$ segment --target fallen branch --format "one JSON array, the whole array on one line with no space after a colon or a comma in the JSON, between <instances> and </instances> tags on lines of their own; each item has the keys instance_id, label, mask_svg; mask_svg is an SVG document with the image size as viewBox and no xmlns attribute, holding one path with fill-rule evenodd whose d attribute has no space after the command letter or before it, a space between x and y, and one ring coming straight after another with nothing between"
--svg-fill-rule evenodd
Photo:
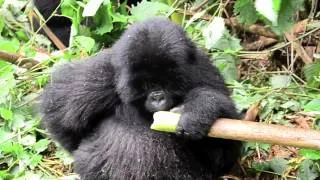
<instances>
[{"instance_id":1,"label":"fallen branch","mask_svg":"<svg viewBox=\"0 0 320 180\"><path fill-rule=\"evenodd\" d=\"M285 35L286 39L291 42L293 46L293 48L296 52L298 56L302 59L305 64L311 64L313 62L311 56L310 58L308 54L307 54L305 50L300 44L295 41L296 37L291 33L286 32Z\"/></svg>"},{"instance_id":2,"label":"fallen branch","mask_svg":"<svg viewBox=\"0 0 320 180\"><path fill-rule=\"evenodd\" d=\"M221 138L228 139L246 141L250 141L266 143L293 146L297 147L315 149L320 150L320 132L315 130L309 130L298 128L293 128L279 125L267 124L249 121L229 119L222 118L215 121L208 134L209 137ZM154 114L154 122L151 126L151 129L168 132L176 132L176 127L180 118L180 114L169 112L161 111Z\"/></svg>"},{"instance_id":3,"label":"fallen branch","mask_svg":"<svg viewBox=\"0 0 320 180\"><path fill-rule=\"evenodd\" d=\"M24 67L28 69L30 69L36 65L40 63L39 62L35 60L28 58L24 57L20 55L13 54L1 51L0 52L0 59L2 59L3 60L19 66Z\"/></svg>"},{"instance_id":4,"label":"fallen branch","mask_svg":"<svg viewBox=\"0 0 320 180\"><path fill-rule=\"evenodd\" d=\"M246 44L243 45L244 49L244 50L251 51L264 49L266 47L274 44L277 43L277 40L273 38L263 37L265 36L259 36L259 39L253 42Z\"/></svg>"},{"instance_id":5,"label":"fallen branch","mask_svg":"<svg viewBox=\"0 0 320 180\"><path fill-rule=\"evenodd\" d=\"M42 24L40 23L41 21L39 17L38 17L36 13L32 12L31 13L32 17L36 20L36 23L38 23L39 27L43 30L48 37L54 44L59 50L63 50L67 48L66 47L62 42L52 31L46 24Z\"/></svg>"},{"instance_id":6,"label":"fallen branch","mask_svg":"<svg viewBox=\"0 0 320 180\"><path fill-rule=\"evenodd\" d=\"M254 24L250 26L246 26L239 23L235 17L231 17L233 18L225 19L225 23L227 26L231 26L240 29L242 29L248 32L262 36L263 36L276 39L277 37L275 33L270 29L258 24Z\"/></svg>"}]
</instances>

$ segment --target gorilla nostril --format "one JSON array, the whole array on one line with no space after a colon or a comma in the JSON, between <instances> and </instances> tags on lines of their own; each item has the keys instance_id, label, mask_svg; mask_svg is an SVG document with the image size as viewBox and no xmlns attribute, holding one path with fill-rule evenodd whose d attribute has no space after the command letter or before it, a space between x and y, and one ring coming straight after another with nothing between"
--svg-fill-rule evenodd
<instances>
[{"instance_id":1,"label":"gorilla nostril","mask_svg":"<svg viewBox=\"0 0 320 180\"><path fill-rule=\"evenodd\" d=\"M161 103L163 101L165 101L165 99L164 95L158 95L153 97L152 96L152 100L156 102Z\"/></svg>"},{"instance_id":2,"label":"gorilla nostril","mask_svg":"<svg viewBox=\"0 0 320 180\"><path fill-rule=\"evenodd\" d=\"M158 101L164 101L165 99L166 98L162 95L158 97Z\"/></svg>"}]
</instances>

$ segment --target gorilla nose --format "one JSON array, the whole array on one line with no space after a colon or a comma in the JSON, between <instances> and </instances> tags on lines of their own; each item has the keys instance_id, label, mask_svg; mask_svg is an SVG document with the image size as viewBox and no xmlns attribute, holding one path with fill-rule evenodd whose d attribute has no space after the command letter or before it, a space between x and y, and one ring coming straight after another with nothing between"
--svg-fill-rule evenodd
<instances>
[{"instance_id":1,"label":"gorilla nose","mask_svg":"<svg viewBox=\"0 0 320 180\"><path fill-rule=\"evenodd\" d=\"M162 91L154 91L149 94L147 99L145 103L145 106L148 111L153 112L164 110L167 110L172 106L173 102L171 99L171 98L166 92Z\"/></svg>"},{"instance_id":2,"label":"gorilla nose","mask_svg":"<svg viewBox=\"0 0 320 180\"><path fill-rule=\"evenodd\" d=\"M156 107L157 110L163 110L165 109L167 104L165 94L161 93L157 94L152 97L152 103L154 107Z\"/></svg>"},{"instance_id":3,"label":"gorilla nose","mask_svg":"<svg viewBox=\"0 0 320 180\"><path fill-rule=\"evenodd\" d=\"M164 100L165 102L165 94L163 93L156 93L158 94L154 94L153 98L152 96L152 101L155 102L160 103L158 104L163 103Z\"/></svg>"}]
</instances>

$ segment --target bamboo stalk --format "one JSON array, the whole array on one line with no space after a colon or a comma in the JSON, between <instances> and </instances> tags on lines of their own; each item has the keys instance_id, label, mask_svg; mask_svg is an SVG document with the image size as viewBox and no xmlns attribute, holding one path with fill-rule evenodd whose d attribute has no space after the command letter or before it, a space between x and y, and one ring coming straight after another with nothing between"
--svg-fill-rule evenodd
<instances>
[{"instance_id":1,"label":"bamboo stalk","mask_svg":"<svg viewBox=\"0 0 320 180\"><path fill-rule=\"evenodd\" d=\"M210 137L247 141L261 142L265 143L294 146L297 147L315 149L320 150L320 131L314 130L309 130L298 128L294 128L278 125L260 123L254 122L229 119L221 118L216 121L212 127L208 135Z\"/></svg>"}]
</instances>

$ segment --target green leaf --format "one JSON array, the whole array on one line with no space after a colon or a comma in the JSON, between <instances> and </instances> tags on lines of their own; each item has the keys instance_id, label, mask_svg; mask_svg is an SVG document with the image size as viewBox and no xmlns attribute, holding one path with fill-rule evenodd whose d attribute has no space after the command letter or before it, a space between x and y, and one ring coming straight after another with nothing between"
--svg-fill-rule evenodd
<instances>
[{"instance_id":1,"label":"green leaf","mask_svg":"<svg viewBox=\"0 0 320 180\"><path fill-rule=\"evenodd\" d=\"M2 146L2 142L3 143L10 139L14 136L14 133L13 132L9 132L2 129L0 129L0 146Z\"/></svg>"},{"instance_id":2,"label":"green leaf","mask_svg":"<svg viewBox=\"0 0 320 180\"><path fill-rule=\"evenodd\" d=\"M42 139L40 140L34 144L32 148L37 154L44 151L45 150L46 150L50 142L48 139Z\"/></svg>"},{"instance_id":3,"label":"green leaf","mask_svg":"<svg viewBox=\"0 0 320 180\"><path fill-rule=\"evenodd\" d=\"M306 160L304 160L301 164L298 170L297 176L298 178L296 179L301 180L314 180L320 176L320 175L317 171L315 166L314 165L313 161L312 161L308 159Z\"/></svg>"},{"instance_id":4,"label":"green leaf","mask_svg":"<svg viewBox=\"0 0 320 180\"><path fill-rule=\"evenodd\" d=\"M14 178L13 174L9 173L5 170L1 170L0 173L0 179L3 180L7 180L14 179Z\"/></svg>"},{"instance_id":5,"label":"green leaf","mask_svg":"<svg viewBox=\"0 0 320 180\"><path fill-rule=\"evenodd\" d=\"M270 163L270 168L275 172L279 174L282 174L288 167L288 161L283 158L277 157L276 157L272 159Z\"/></svg>"},{"instance_id":6,"label":"green leaf","mask_svg":"<svg viewBox=\"0 0 320 180\"><path fill-rule=\"evenodd\" d=\"M112 9L111 3L106 4L104 3L99 9L97 13L93 18L94 21L96 26L97 26L94 30L95 33L99 35L104 35L102 34L108 33L112 31L114 27L113 28L112 18L111 14L113 14Z\"/></svg>"},{"instance_id":7,"label":"green leaf","mask_svg":"<svg viewBox=\"0 0 320 180\"><path fill-rule=\"evenodd\" d=\"M279 2L275 1L277 3L275 4L274 4L274 0L256 0L255 3L256 10L266 18L270 21L271 21L273 25L277 25L278 21L278 10L277 12L274 8L276 5L276 8L281 9L279 8L281 1Z\"/></svg>"},{"instance_id":8,"label":"green leaf","mask_svg":"<svg viewBox=\"0 0 320 180\"><path fill-rule=\"evenodd\" d=\"M20 43L17 39L7 40L0 37L0 49L3 51L14 53L18 51L20 48Z\"/></svg>"},{"instance_id":9,"label":"green leaf","mask_svg":"<svg viewBox=\"0 0 320 180\"><path fill-rule=\"evenodd\" d=\"M304 111L308 112L315 111L320 111L320 99L315 99L311 101L304 106Z\"/></svg>"},{"instance_id":10,"label":"green leaf","mask_svg":"<svg viewBox=\"0 0 320 180\"><path fill-rule=\"evenodd\" d=\"M272 88L285 88L290 86L291 82L291 77L287 75L273 75L270 79L270 83Z\"/></svg>"},{"instance_id":11,"label":"green leaf","mask_svg":"<svg viewBox=\"0 0 320 180\"><path fill-rule=\"evenodd\" d=\"M74 160L73 159L68 152L64 150L61 148L60 148L56 151L55 156L63 161L64 165L71 165L69 164L73 163Z\"/></svg>"},{"instance_id":12,"label":"green leaf","mask_svg":"<svg viewBox=\"0 0 320 180\"><path fill-rule=\"evenodd\" d=\"M82 16L86 17L90 16L94 16L102 3L103 3L104 0L89 0L87 4L85 5ZM110 1L109 2L110 4Z\"/></svg>"},{"instance_id":13,"label":"green leaf","mask_svg":"<svg viewBox=\"0 0 320 180\"><path fill-rule=\"evenodd\" d=\"M78 34L82 18L81 20L81 16L82 17L80 14L80 6L78 5L76 0L63 0L60 7L61 7L61 11L62 15L63 15L70 18L72 21L71 32L72 36Z\"/></svg>"},{"instance_id":14,"label":"green leaf","mask_svg":"<svg viewBox=\"0 0 320 180\"><path fill-rule=\"evenodd\" d=\"M233 56L230 55L225 53L219 53L217 56L213 57L214 61L214 63L220 71L224 78L226 82L231 83L238 78L236 65L236 61Z\"/></svg>"},{"instance_id":15,"label":"green leaf","mask_svg":"<svg viewBox=\"0 0 320 180\"><path fill-rule=\"evenodd\" d=\"M12 125L11 125L13 130L17 130L24 127L25 125L25 121L26 119L23 113L21 112L16 112L16 110L13 114L13 116Z\"/></svg>"},{"instance_id":16,"label":"green leaf","mask_svg":"<svg viewBox=\"0 0 320 180\"><path fill-rule=\"evenodd\" d=\"M142 0L137 6L133 6L131 10L131 15L130 19L133 21L141 21L148 18L156 16L167 16L165 15L173 9L168 5L160 2L156 2L154 1L150 2L145 0Z\"/></svg>"},{"instance_id":17,"label":"green leaf","mask_svg":"<svg viewBox=\"0 0 320 180\"><path fill-rule=\"evenodd\" d=\"M76 44L77 42L78 47L82 48L83 49L87 52L91 52L92 51L95 44L95 40L89 37L83 36L76 36L75 39Z\"/></svg>"},{"instance_id":18,"label":"green leaf","mask_svg":"<svg viewBox=\"0 0 320 180\"><path fill-rule=\"evenodd\" d=\"M253 161L252 164L252 168L256 169L261 171L262 169L262 171L267 170L271 169L270 168L270 163L265 161Z\"/></svg>"},{"instance_id":19,"label":"green leaf","mask_svg":"<svg viewBox=\"0 0 320 180\"><path fill-rule=\"evenodd\" d=\"M305 65L304 69L303 70L305 76L308 84L309 85L315 88L316 88L320 87L320 61L313 62L315 63Z\"/></svg>"},{"instance_id":20,"label":"green leaf","mask_svg":"<svg viewBox=\"0 0 320 180\"><path fill-rule=\"evenodd\" d=\"M273 0L273 9L277 12L279 12L281 7L281 0Z\"/></svg>"},{"instance_id":21,"label":"green leaf","mask_svg":"<svg viewBox=\"0 0 320 180\"><path fill-rule=\"evenodd\" d=\"M0 36L3 31L6 25L5 26L5 21L4 17L0 16Z\"/></svg>"},{"instance_id":22,"label":"green leaf","mask_svg":"<svg viewBox=\"0 0 320 180\"><path fill-rule=\"evenodd\" d=\"M279 10L278 15L277 24L270 27L276 33L280 35L282 33L288 30L292 27L293 23L293 16L296 11L304 7L304 0L282 0L281 3L280 12Z\"/></svg>"},{"instance_id":23,"label":"green leaf","mask_svg":"<svg viewBox=\"0 0 320 180\"><path fill-rule=\"evenodd\" d=\"M217 43L216 43L210 48L215 49L217 49L228 53L232 53L232 54L237 52L241 50L242 48L242 46L240 44L240 39L238 39L230 35L228 31L226 30L223 35L223 37L219 39Z\"/></svg>"},{"instance_id":24,"label":"green leaf","mask_svg":"<svg viewBox=\"0 0 320 180\"><path fill-rule=\"evenodd\" d=\"M11 110L6 108L0 108L0 116L4 119L8 121L11 121L13 118L13 114Z\"/></svg>"},{"instance_id":25,"label":"green leaf","mask_svg":"<svg viewBox=\"0 0 320 180\"><path fill-rule=\"evenodd\" d=\"M295 112L300 110L301 108L301 106L299 102L294 100L290 100L285 103L281 105L280 106L280 107L285 109L289 109Z\"/></svg>"},{"instance_id":26,"label":"green leaf","mask_svg":"<svg viewBox=\"0 0 320 180\"><path fill-rule=\"evenodd\" d=\"M225 26L224 21L222 18L218 17L214 17L214 18L210 24L205 28L204 28L202 33L205 41L205 46L207 49L211 49L217 42L218 44L219 39L221 39L223 35L225 30Z\"/></svg>"},{"instance_id":27,"label":"green leaf","mask_svg":"<svg viewBox=\"0 0 320 180\"><path fill-rule=\"evenodd\" d=\"M254 4L253 0L237 0L235 3L233 12L234 12L235 15L237 15L237 18L240 23L247 25L251 25L255 23L258 19L257 12L254 6Z\"/></svg>"},{"instance_id":28,"label":"green leaf","mask_svg":"<svg viewBox=\"0 0 320 180\"><path fill-rule=\"evenodd\" d=\"M13 65L6 62L0 60L0 97L0 104L6 102L8 96L10 91L11 90L15 87L16 81L14 77L14 70Z\"/></svg>"},{"instance_id":29,"label":"green leaf","mask_svg":"<svg viewBox=\"0 0 320 180\"><path fill-rule=\"evenodd\" d=\"M31 169L35 169L36 166L40 163L42 159L42 155L36 154L35 155L34 154L30 160L29 166Z\"/></svg>"},{"instance_id":30,"label":"green leaf","mask_svg":"<svg viewBox=\"0 0 320 180\"><path fill-rule=\"evenodd\" d=\"M313 160L319 160L320 158L320 151L318 150L305 149L301 149L299 152L299 154L305 157L306 158Z\"/></svg>"}]
</instances>

